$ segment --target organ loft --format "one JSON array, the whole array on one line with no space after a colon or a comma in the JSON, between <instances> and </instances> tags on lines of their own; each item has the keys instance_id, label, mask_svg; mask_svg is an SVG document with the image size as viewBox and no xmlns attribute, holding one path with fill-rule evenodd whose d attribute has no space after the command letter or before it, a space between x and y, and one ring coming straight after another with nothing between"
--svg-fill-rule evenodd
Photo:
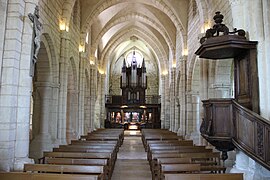
<instances>
[{"instance_id":1,"label":"organ loft","mask_svg":"<svg viewBox=\"0 0 270 180\"><path fill-rule=\"evenodd\" d=\"M106 96L107 119L105 121L105 126L108 128L118 128L131 129L154 128L160 128L160 96L154 95L146 95L147 83L147 75L146 66L144 57L140 63L136 60L135 49L130 61L125 60L124 58L121 72L120 85L122 92L122 96Z\"/></svg>"},{"instance_id":2,"label":"organ loft","mask_svg":"<svg viewBox=\"0 0 270 180\"><path fill-rule=\"evenodd\" d=\"M125 104L133 104L131 103L139 104L143 105L145 102L145 91L147 87L147 83L146 70L144 58L141 66L137 63L135 55L135 51L134 50L132 59L131 64L126 65L126 61L124 58L122 69L121 85L122 93L122 103Z\"/></svg>"}]
</instances>

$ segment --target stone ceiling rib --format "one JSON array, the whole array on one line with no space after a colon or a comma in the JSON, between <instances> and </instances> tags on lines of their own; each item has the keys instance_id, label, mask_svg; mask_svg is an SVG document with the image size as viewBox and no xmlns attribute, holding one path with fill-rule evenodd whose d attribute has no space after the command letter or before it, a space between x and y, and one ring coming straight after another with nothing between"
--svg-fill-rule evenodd
<instances>
[{"instance_id":1,"label":"stone ceiling rib","mask_svg":"<svg viewBox=\"0 0 270 180\"><path fill-rule=\"evenodd\" d=\"M141 40L150 47L151 47L152 51L156 53L155 57L157 58L158 62L159 69L161 69L162 66L165 70L167 65L166 59L167 61L166 55L168 58L168 53L163 49L161 45L157 45L155 42L155 38L142 29L137 28L136 30L134 27L133 31L122 31L121 33L114 37L110 44L106 47L102 53L101 59L104 61L99 63L102 68L106 68L105 65L110 62L107 62L109 58L109 57L114 50L123 42L128 38L133 35L135 34L137 36L141 37Z\"/></svg>"},{"instance_id":2,"label":"stone ceiling rib","mask_svg":"<svg viewBox=\"0 0 270 180\"><path fill-rule=\"evenodd\" d=\"M134 1L124 0L104 0L101 7L96 7L94 11L93 10L86 19L85 22L82 22L82 32L86 32L90 27L101 12L112 6L122 3L127 2L132 2ZM145 0L143 1L139 1L143 4L146 4L152 6L153 6L158 9L169 17L176 27L178 29L184 33L185 35L185 31L182 24L175 15L172 11L163 1L157 0Z\"/></svg>"},{"instance_id":3,"label":"stone ceiling rib","mask_svg":"<svg viewBox=\"0 0 270 180\"><path fill-rule=\"evenodd\" d=\"M147 24L150 24L151 26L159 31L164 39L171 49L173 49L174 46L172 41L169 36L166 32L167 31L158 24L147 17L141 14L137 13L130 13L132 14L127 14L127 15L115 20L114 21L109 23L109 24L105 26L99 34L93 45L95 47L97 47L101 39L106 32L114 26L120 23L124 22L128 20L129 21L136 20L144 22Z\"/></svg>"}]
</instances>

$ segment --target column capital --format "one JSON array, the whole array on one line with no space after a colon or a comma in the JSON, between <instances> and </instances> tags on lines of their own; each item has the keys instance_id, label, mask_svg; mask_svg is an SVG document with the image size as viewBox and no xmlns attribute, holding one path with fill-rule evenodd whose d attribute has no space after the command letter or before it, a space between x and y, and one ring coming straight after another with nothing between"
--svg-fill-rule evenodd
<instances>
[{"instance_id":1,"label":"column capital","mask_svg":"<svg viewBox=\"0 0 270 180\"><path fill-rule=\"evenodd\" d=\"M85 52L80 52L79 55L80 53L80 58L84 59L83 60L87 59L87 53Z\"/></svg>"},{"instance_id":2,"label":"column capital","mask_svg":"<svg viewBox=\"0 0 270 180\"><path fill-rule=\"evenodd\" d=\"M69 32L68 32L64 30L59 31L61 32L61 36L60 34L61 39L70 40L70 36Z\"/></svg>"}]
</instances>

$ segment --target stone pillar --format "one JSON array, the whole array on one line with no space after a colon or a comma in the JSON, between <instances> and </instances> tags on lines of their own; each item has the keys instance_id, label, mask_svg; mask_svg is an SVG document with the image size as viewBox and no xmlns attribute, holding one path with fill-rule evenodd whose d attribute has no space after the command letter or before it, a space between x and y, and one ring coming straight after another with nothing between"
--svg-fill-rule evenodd
<instances>
[{"instance_id":1,"label":"stone pillar","mask_svg":"<svg viewBox=\"0 0 270 180\"><path fill-rule=\"evenodd\" d=\"M186 137L190 137L193 130L194 123L193 120L193 111L192 107L193 109L192 104L192 94L193 93L189 92L186 95Z\"/></svg>"},{"instance_id":2,"label":"stone pillar","mask_svg":"<svg viewBox=\"0 0 270 180\"><path fill-rule=\"evenodd\" d=\"M58 127L58 138L60 143L62 144L66 144L66 122L67 116L66 118L67 98L67 88L68 70L68 66L69 48L70 38L68 32L64 31L61 31L61 42L60 61L60 86L59 101L59 105L58 110L59 108Z\"/></svg>"},{"instance_id":3,"label":"stone pillar","mask_svg":"<svg viewBox=\"0 0 270 180\"><path fill-rule=\"evenodd\" d=\"M171 79L170 94L170 131L175 131L175 98L176 98L175 94L175 90L176 78L175 79L176 70L177 69L173 68L171 70Z\"/></svg>"},{"instance_id":4,"label":"stone pillar","mask_svg":"<svg viewBox=\"0 0 270 180\"><path fill-rule=\"evenodd\" d=\"M58 116L59 98L59 83L51 83L52 92L51 103L51 123L49 125L49 133L53 142L53 147L56 147L60 145L61 143L59 138L58 140L58 128L59 130L58 121Z\"/></svg>"},{"instance_id":5,"label":"stone pillar","mask_svg":"<svg viewBox=\"0 0 270 180\"><path fill-rule=\"evenodd\" d=\"M0 16L0 78L1 80L2 72L2 66L3 62L2 64L3 59L4 45L5 33L6 29L7 13L8 1L6 0L0 0L0 9L1 7Z\"/></svg>"},{"instance_id":6,"label":"stone pillar","mask_svg":"<svg viewBox=\"0 0 270 180\"><path fill-rule=\"evenodd\" d=\"M105 106L105 102L104 98L101 96L105 96L104 87L104 85L105 75L99 73L98 78L98 83L97 100L95 110L95 120L94 125L95 123L95 128L102 128L104 125L104 119L102 119L106 116L104 116L104 112L105 108L102 106ZM102 104L103 102L104 104Z\"/></svg>"},{"instance_id":7,"label":"stone pillar","mask_svg":"<svg viewBox=\"0 0 270 180\"><path fill-rule=\"evenodd\" d=\"M3 45L3 49L1 61L1 76L0 83L1 81L0 96L0 155L0 171L8 171L13 170L14 162L14 158L22 159L26 158L27 160L28 147L23 147L22 152L15 152L15 148L17 139L18 137L18 143L22 144L22 141L28 142L26 136L29 135L25 129L27 127L26 122L29 118L26 113L25 119L21 119L17 127L18 119L18 106L19 100L18 96L19 88L20 66L20 62L22 49L22 37L24 24L23 22L25 3L24 1L16 2L18 1L5 1L9 3L7 4L2 0L0 5L4 7L1 10L1 14L5 13L3 21L4 21L1 27L6 27L2 31L4 34L4 38ZM23 136L21 140L17 135L17 128L24 128L22 136ZM14 8L15 9L19 10L15 13L13 13ZM23 97L21 97L20 102L22 101Z\"/></svg>"},{"instance_id":8,"label":"stone pillar","mask_svg":"<svg viewBox=\"0 0 270 180\"><path fill-rule=\"evenodd\" d=\"M37 1L30 0L26 0L24 10L24 22L22 38L22 47L23 51L21 51L20 67L19 80L18 103L18 107L17 112L18 112L16 128L15 156L14 162L14 166L13 171L22 171L24 163L34 163L33 159L28 159L29 151L29 145L30 116L30 110L31 104L30 104L32 84L32 79L29 75L30 69L30 62L32 59L31 55L32 43L30 40L32 39L33 29L32 23L28 17L28 13L33 13L37 3Z\"/></svg>"},{"instance_id":9,"label":"stone pillar","mask_svg":"<svg viewBox=\"0 0 270 180\"><path fill-rule=\"evenodd\" d=\"M86 79L85 75L86 57L87 57L85 53L80 53L79 77L79 98L78 113L79 111L78 117L79 115L78 119L79 123L78 124L78 135L83 135L84 133L84 121L85 119L84 114L85 106L84 108L85 102L84 103L85 97L85 93Z\"/></svg>"},{"instance_id":10,"label":"stone pillar","mask_svg":"<svg viewBox=\"0 0 270 180\"><path fill-rule=\"evenodd\" d=\"M264 18L269 19L269 15L262 11L264 10L263 5L266 5L265 9L269 8L269 4L268 6L265 2L266 1L260 0L255 1L249 0L246 2L245 0L244 4L247 8L246 13L245 11L245 16L247 16L250 18L246 18L246 30L248 30L250 40L258 41L259 42L257 46L257 61L258 67L259 89L259 93L260 111L260 115L267 119L269 119L269 115L270 113L269 109L270 103L270 92L268 87L270 87L269 78L269 71L270 67L269 62L269 50L266 45L267 44L265 40L268 38L268 44L269 42L269 34L265 34L264 30L266 30L264 22ZM250 14L250 9L252 9L252 17Z\"/></svg>"},{"instance_id":11,"label":"stone pillar","mask_svg":"<svg viewBox=\"0 0 270 180\"><path fill-rule=\"evenodd\" d=\"M101 78L100 85L100 106L101 104L100 111L101 109L100 118L100 124L101 128L104 128L105 126L104 122L106 117L105 106L105 82L106 74L101 74L100 77Z\"/></svg>"},{"instance_id":12,"label":"stone pillar","mask_svg":"<svg viewBox=\"0 0 270 180\"><path fill-rule=\"evenodd\" d=\"M78 135L79 124L78 117L78 94L79 94L77 90L69 89L68 88L67 99L67 107L66 132L66 139L68 144L73 140L78 139L79 136Z\"/></svg>"},{"instance_id":13,"label":"stone pillar","mask_svg":"<svg viewBox=\"0 0 270 180\"><path fill-rule=\"evenodd\" d=\"M96 95L96 80L97 72L94 65L91 65L91 68L90 73L91 71L90 80L90 108L91 108L90 111L90 132L94 130L95 128L94 124L95 118L95 111Z\"/></svg>"},{"instance_id":14,"label":"stone pillar","mask_svg":"<svg viewBox=\"0 0 270 180\"><path fill-rule=\"evenodd\" d=\"M30 157L34 158L36 162L38 162L37 160L42 157L43 157L43 151L51 151L52 149L52 143L51 136L49 133L49 124L51 121L51 108L52 88L49 83L37 82L34 84L36 91L36 96L37 94L40 98L40 111L35 113L39 113L39 133L32 141L30 145Z\"/></svg>"},{"instance_id":15,"label":"stone pillar","mask_svg":"<svg viewBox=\"0 0 270 180\"><path fill-rule=\"evenodd\" d=\"M186 64L187 56L182 56L179 61L180 67L180 82L179 86L180 90L179 96L180 106L180 126L177 132L177 134L182 136L186 136L187 129L187 125L186 108L186 73Z\"/></svg>"},{"instance_id":16,"label":"stone pillar","mask_svg":"<svg viewBox=\"0 0 270 180\"><path fill-rule=\"evenodd\" d=\"M165 129L169 129L170 127L170 96L169 81L169 77L168 75L164 75L164 113L165 117L164 115L165 123Z\"/></svg>"},{"instance_id":17,"label":"stone pillar","mask_svg":"<svg viewBox=\"0 0 270 180\"><path fill-rule=\"evenodd\" d=\"M268 0L262 0L263 4L263 13L264 23L263 21L264 27L264 38L265 42L264 55L263 64L265 76L259 77L263 80L260 82L267 82L267 84L263 84L266 86L266 91L263 95L267 94L267 105L264 106L260 105L260 111L265 118L268 119L269 119L270 115L270 109L269 111L270 101L270 92L269 94L270 86L270 64L267 62L269 62L270 54L269 50L270 48L270 35L269 37L270 31L270 15L269 17L270 11L270 1ZM260 69L257 70L261 71Z\"/></svg>"},{"instance_id":18,"label":"stone pillar","mask_svg":"<svg viewBox=\"0 0 270 180\"><path fill-rule=\"evenodd\" d=\"M165 129L165 107L166 109L165 104L165 75L161 75L161 84L160 82L161 86L161 118L160 116L161 122L161 129Z\"/></svg>"},{"instance_id":19,"label":"stone pillar","mask_svg":"<svg viewBox=\"0 0 270 180\"><path fill-rule=\"evenodd\" d=\"M191 101L192 105L191 103L192 111L191 109L192 114L192 118L193 126L191 134L191 139L193 140L194 144L199 145L200 143L200 124L201 124L199 108L200 108L200 99L198 94L192 94L191 97L192 100Z\"/></svg>"},{"instance_id":20,"label":"stone pillar","mask_svg":"<svg viewBox=\"0 0 270 180\"><path fill-rule=\"evenodd\" d=\"M270 177L270 171L269 171L257 163L252 159L250 158L240 150L237 150L236 153L236 159L235 164L231 170L230 169L230 173L244 173L244 179L247 180L268 180Z\"/></svg>"},{"instance_id":21,"label":"stone pillar","mask_svg":"<svg viewBox=\"0 0 270 180\"><path fill-rule=\"evenodd\" d=\"M85 105L84 104L85 108L84 123L84 134L88 134L87 133L92 131L91 128L91 111L90 113L91 109L91 97L87 96L86 96L84 101Z\"/></svg>"},{"instance_id":22,"label":"stone pillar","mask_svg":"<svg viewBox=\"0 0 270 180\"><path fill-rule=\"evenodd\" d=\"M180 127L180 109L181 107L180 106L179 97L176 97L175 100L175 127L174 132L178 132L178 131ZM178 90L180 89L176 90L176 91L180 91Z\"/></svg>"}]
</instances>

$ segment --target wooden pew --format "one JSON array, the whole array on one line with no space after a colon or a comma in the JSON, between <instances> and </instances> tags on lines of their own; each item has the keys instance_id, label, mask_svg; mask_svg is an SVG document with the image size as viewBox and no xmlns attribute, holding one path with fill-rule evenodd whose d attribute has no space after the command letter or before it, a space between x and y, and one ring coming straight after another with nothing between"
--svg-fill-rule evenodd
<instances>
[{"instance_id":1,"label":"wooden pew","mask_svg":"<svg viewBox=\"0 0 270 180\"><path fill-rule=\"evenodd\" d=\"M212 149L201 149L191 148L189 149L184 149L168 150L163 150L165 151L159 150L149 151L149 154L148 159L151 165L152 163L153 165L152 161L156 159L153 158L154 154L156 156L159 154L167 154L165 155L172 154L176 154L193 153L211 153L212 151ZM168 156L163 156L166 157Z\"/></svg>"},{"instance_id":2,"label":"wooden pew","mask_svg":"<svg viewBox=\"0 0 270 180\"><path fill-rule=\"evenodd\" d=\"M77 145L92 146L96 145L100 146L104 146L108 145L115 146L116 150L117 153L119 150L118 142L116 141L94 141L78 140L72 140L70 145Z\"/></svg>"},{"instance_id":3,"label":"wooden pew","mask_svg":"<svg viewBox=\"0 0 270 180\"><path fill-rule=\"evenodd\" d=\"M81 136L81 140L90 141L117 141L117 146L120 147L121 145L121 140L120 142L119 137L114 136L110 136L106 135L108 136Z\"/></svg>"},{"instance_id":4,"label":"wooden pew","mask_svg":"<svg viewBox=\"0 0 270 180\"><path fill-rule=\"evenodd\" d=\"M104 171L103 166L93 166L69 165L61 165L43 164L24 164L24 171L27 172L31 172L48 173L46 172L53 173L59 173L64 174L62 173L88 174L98 175L100 180L103 180L104 178Z\"/></svg>"},{"instance_id":5,"label":"wooden pew","mask_svg":"<svg viewBox=\"0 0 270 180\"><path fill-rule=\"evenodd\" d=\"M142 137L143 144L146 149L147 146L147 141L158 141L173 140L183 140L182 137L175 135L166 135L163 134L159 135L154 135L150 136L150 135L143 138Z\"/></svg>"},{"instance_id":6,"label":"wooden pew","mask_svg":"<svg viewBox=\"0 0 270 180\"><path fill-rule=\"evenodd\" d=\"M0 179L3 180L100 180L99 175L87 175L69 174L62 174L44 173L37 173L19 172L0 172Z\"/></svg>"},{"instance_id":7,"label":"wooden pew","mask_svg":"<svg viewBox=\"0 0 270 180\"><path fill-rule=\"evenodd\" d=\"M108 162L108 160L106 159L80 159L64 158L49 158L46 160L46 164L51 164L68 165L92 165L107 166Z\"/></svg>"},{"instance_id":8,"label":"wooden pew","mask_svg":"<svg viewBox=\"0 0 270 180\"><path fill-rule=\"evenodd\" d=\"M165 180L243 180L243 174L239 173L232 173L230 174L164 174L165 178Z\"/></svg>"},{"instance_id":9,"label":"wooden pew","mask_svg":"<svg viewBox=\"0 0 270 180\"><path fill-rule=\"evenodd\" d=\"M106 145L102 146L98 145L93 145L91 146L85 145L81 144L83 145L62 145L58 147L60 148L53 148L53 150L59 151L69 149L71 152L72 150L77 151L75 150L86 151L88 148L88 150L92 149L90 150L106 150L115 151L113 152L117 153L116 148L115 146L111 145Z\"/></svg>"},{"instance_id":10,"label":"wooden pew","mask_svg":"<svg viewBox=\"0 0 270 180\"><path fill-rule=\"evenodd\" d=\"M161 164L161 174L170 173L184 173L191 172L189 173L196 172L200 172L200 164Z\"/></svg>"},{"instance_id":11,"label":"wooden pew","mask_svg":"<svg viewBox=\"0 0 270 180\"><path fill-rule=\"evenodd\" d=\"M91 153L111 153L111 161L113 166L114 166L114 162L115 162L117 158L117 154L116 150L112 147L109 149L98 148L90 147L92 148L84 147L78 147L80 148L74 147L68 147L68 146L64 148L53 148L53 152L74 152Z\"/></svg>"},{"instance_id":12,"label":"wooden pew","mask_svg":"<svg viewBox=\"0 0 270 180\"><path fill-rule=\"evenodd\" d=\"M173 146L177 145L182 146L193 146L193 141L191 140L171 140L161 141L153 140L155 141L149 140L151 141L147 141L146 150L147 151L152 147L160 146L164 145L163 146L167 145L165 146Z\"/></svg>"},{"instance_id":13,"label":"wooden pew","mask_svg":"<svg viewBox=\"0 0 270 180\"><path fill-rule=\"evenodd\" d=\"M152 173L153 176L158 175L158 173L160 170L160 165L158 165L158 162L157 162L159 158L192 158L198 160L208 159L213 160L217 162L217 165L220 165L220 153L218 152L187 152L185 153L166 153L156 154L152 154L151 166L150 166ZM196 161L193 162L196 163Z\"/></svg>"},{"instance_id":14,"label":"wooden pew","mask_svg":"<svg viewBox=\"0 0 270 180\"><path fill-rule=\"evenodd\" d=\"M108 160L106 159L79 159L61 158L47 158L45 163L47 164L64 165L86 165L103 166L104 168L104 175L105 173L108 180L109 178L109 173Z\"/></svg>"},{"instance_id":15,"label":"wooden pew","mask_svg":"<svg viewBox=\"0 0 270 180\"><path fill-rule=\"evenodd\" d=\"M48 158L64 158L81 159L107 159L108 163L109 175L107 176L111 177L114 167L114 163L116 162L112 160L111 153L99 153L101 152L90 153L72 152L44 152L43 163L45 163L46 162Z\"/></svg>"},{"instance_id":16,"label":"wooden pew","mask_svg":"<svg viewBox=\"0 0 270 180\"><path fill-rule=\"evenodd\" d=\"M153 153L173 153L177 152L181 153L188 152L212 152L212 149L206 149L205 146L157 146L153 147L150 147L150 148L147 153L147 157L149 161L150 160L153 158L151 158Z\"/></svg>"}]
</instances>

